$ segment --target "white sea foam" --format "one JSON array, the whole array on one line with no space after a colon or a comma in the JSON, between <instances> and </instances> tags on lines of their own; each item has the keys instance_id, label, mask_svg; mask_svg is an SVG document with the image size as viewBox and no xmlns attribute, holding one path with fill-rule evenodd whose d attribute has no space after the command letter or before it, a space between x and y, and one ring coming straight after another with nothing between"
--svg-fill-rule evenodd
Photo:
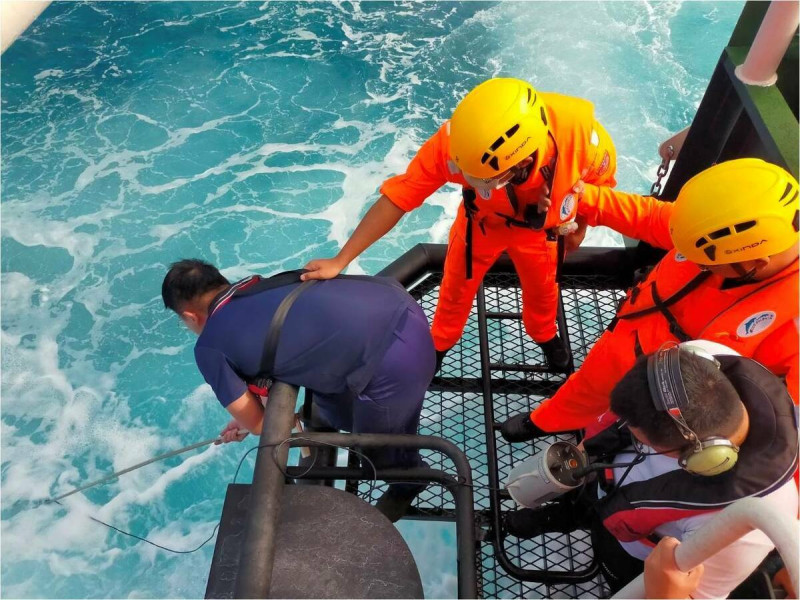
<instances>
[{"instance_id":1,"label":"white sea foam","mask_svg":"<svg viewBox=\"0 0 800 600\"><path fill-rule=\"evenodd\" d=\"M60 69L46 69L36 74L33 78L37 81L45 78L52 77L59 78L64 76L64 71Z\"/></svg>"},{"instance_id":2,"label":"white sea foam","mask_svg":"<svg viewBox=\"0 0 800 600\"><path fill-rule=\"evenodd\" d=\"M198 4L177 18L164 4L118 13L110 3L55 4L20 42L48 59L34 72L10 61L3 64L3 219L2 328L2 394L3 506L56 493L157 454L216 434L228 418L192 366L191 338L160 304L158 288L166 265L180 256L197 255L214 260L229 278L296 268L343 245L387 177L399 173L469 88L488 75L529 77L538 87L590 98L618 147L620 188L644 192L655 174L657 143L687 123L701 97L708 73L688 61L674 26L685 7L677 2L576 4L376 4L336 3ZM182 550L207 538L220 511L223 490L245 446L227 445L149 467L89 493L70 497L66 510L49 505L2 521L3 559L4 597L68 596L196 597L202 594L211 548L178 558L111 533L82 515L93 514ZM419 241L445 241L460 200L457 189L444 187L350 267L350 272L373 272ZM455 595L452 534L446 528L404 522L401 526L422 568L428 598ZM708 5L693 36L720 50L733 12L724 5ZM84 31L86 46L63 46L63 31L84 19L97 25ZM598 227L589 231L585 244L620 245L619 235ZM457 410L461 399L443 397L442 409Z\"/></svg>"}]
</instances>

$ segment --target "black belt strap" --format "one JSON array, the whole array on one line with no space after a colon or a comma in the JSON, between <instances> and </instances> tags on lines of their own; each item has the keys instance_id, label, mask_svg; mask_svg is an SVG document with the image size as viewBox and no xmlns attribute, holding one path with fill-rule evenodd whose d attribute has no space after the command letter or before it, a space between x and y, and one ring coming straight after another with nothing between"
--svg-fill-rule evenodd
<instances>
[{"instance_id":1,"label":"black belt strap","mask_svg":"<svg viewBox=\"0 0 800 600\"><path fill-rule=\"evenodd\" d=\"M652 296L655 304L654 308L657 308L668 322L670 331L676 338L682 342L685 342L693 339L681 326L673 314L669 310L666 304L662 300L659 295L656 286L653 284L652 291Z\"/></svg>"},{"instance_id":2,"label":"black belt strap","mask_svg":"<svg viewBox=\"0 0 800 600\"><path fill-rule=\"evenodd\" d=\"M671 296L665 300L661 301L656 288L655 282L651 283L652 293L655 305L646 309L622 315L618 315L617 318L627 320L659 312L663 312L670 306L678 302L705 282L712 274L707 271L702 271L691 280L683 287Z\"/></svg>"},{"instance_id":3,"label":"black belt strap","mask_svg":"<svg viewBox=\"0 0 800 600\"><path fill-rule=\"evenodd\" d=\"M279 305L272 318L266 338L261 363L261 371L258 378L272 377L274 370L276 356L282 328L292 306L299 296L317 282L316 280L310 280L302 283L289 293L282 301Z\"/></svg>"},{"instance_id":4,"label":"black belt strap","mask_svg":"<svg viewBox=\"0 0 800 600\"><path fill-rule=\"evenodd\" d=\"M473 235L473 217L477 211L476 198L476 193L474 189L462 187L462 197L467 220L465 238L466 280L472 279Z\"/></svg>"}]
</instances>

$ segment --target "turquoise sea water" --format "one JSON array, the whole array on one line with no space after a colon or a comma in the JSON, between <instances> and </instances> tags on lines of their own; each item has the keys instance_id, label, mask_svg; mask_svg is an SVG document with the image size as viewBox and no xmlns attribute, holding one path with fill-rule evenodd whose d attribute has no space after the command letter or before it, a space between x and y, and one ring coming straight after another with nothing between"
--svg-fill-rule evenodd
<instances>
[{"instance_id":1,"label":"turquoise sea water","mask_svg":"<svg viewBox=\"0 0 800 600\"><path fill-rule=\"evenodd\" d=\"M382 179L402 170L416 148L448 117L459 97L480 81L494 75L525 77L540 88L589 98L618 146L620 188L643 193L656 171L658 143L689 123L743 3L667 2L363 3L54 3L2 59L2 597L202 597L213 546L179 557L110 533L81 515L89 513L170 547L190 549L208 536L219 516L226 484L248 443L210 449L130 474L111 485L71 498L64 509L45 507L13 515L14 502L51 495L164 451L215 435L227 420L192 364L192 337L161 306L159 289L167 264L181 257L199 256L217 263L230 278L300 267L309 259L334 254L370 204ZM353 265L350 272L375 272L417 242L444 240L458 202L457 191L446 187ZM419 561L428 597L455 595L453 531L449 525L403 523L400 527ZM616 244L618 237L600 230L591 232L589 244Z\"/></svg>"}]
</instances>

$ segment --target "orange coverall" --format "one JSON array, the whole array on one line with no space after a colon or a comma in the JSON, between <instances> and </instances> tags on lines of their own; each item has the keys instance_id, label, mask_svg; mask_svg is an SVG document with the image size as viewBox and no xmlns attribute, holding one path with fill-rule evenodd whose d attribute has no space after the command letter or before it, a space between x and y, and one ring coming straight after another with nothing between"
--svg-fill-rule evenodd
<instances>
[{"instance_id":1,"label":"orange coverall","mask_svg":"<svg viewBox=\"0 0 800 600\"><path fill-rule=\"evenodd\" d=\"M447 350L457 343L468 318L477 290L486 272L504 250L508 253L521 279L524 327L535 342L547 342L557 334L556 317L558 302L558 286L556 281L557 243L552 235L550 240L546 230L575 220L578 199L570 192L579 179L601 185L615 186L616 156L612 140L595 118L592 104L582 99L544 93L550 134L548 148L538 150L546 154L542 164L551 167L552 177L550 195L552 202L542 229L538 230L509 224L507 217L521 221L527 205L538 203L545 177L542 172L532 173L525 183L513 188L519 203L515 210L505 189L494 190L488 199L476 198L477 210L473 217L472 278L466 278L466 244L467 216L463 201L449 235L449 244L437 308L433 319L432 334L436 350ZM446 122L420 149L404 173L386 180L379 191L402 210L409 211L419 207L425 199L447 182L469 187L449 155L449 122Z\"/></svg>"},{"instance_id":2,"label":"orange coverall","mask_svg":"<svg viewBox=\"0 0 800 600\"><path fill-rule=\"evenodd\" d=\"M664 302L701 274L700 269L673 249L668 226L674 204L605 188L587 185L577 212L591 225L605 225L633 238L643 240L657 247L671 250L656 266L646 279L630 291L617 314L617 322L598 339L579 370L570 377L554 396L542 403L531 415L532 422L545 431L562 431L583 428L591 425L609 409L611 391L641 353L650 354L667 341L682 341L674 334L666 317L659 310L636 316L638 312L653 307L653 285ZM798 260L769 279L729 288L723 286L724 279L711 274L668 309L681 329L691 339L705 339L721 343L761 363L777 375L785 377L789 392L797 403L798 396Z\"/></svg>"}]
</instances>

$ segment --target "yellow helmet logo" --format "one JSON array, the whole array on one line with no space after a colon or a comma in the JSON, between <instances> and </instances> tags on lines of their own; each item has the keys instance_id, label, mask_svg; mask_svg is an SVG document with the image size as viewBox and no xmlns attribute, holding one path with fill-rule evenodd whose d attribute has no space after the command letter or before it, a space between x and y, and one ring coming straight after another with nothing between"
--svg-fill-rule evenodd
<instances>
[{"instance_id":1,"label":"yellow helmet logo","mask_svg":"<svg viewBox=\"0 0 800 600\"><path fill-rule=\"evenodd\" d=\"M689 180L680 191L670 221L670 233L676 249L688 259L698 264L715 265L732 263L767 257L781 252L798 242L798 220L800 204L798 200L798 183L786 170L759 159L747 158L728 161L712 166Z\"/></svg>"},{"instance_id":2,"label":"yellow helmet logo","mask_svg":"<svg viewBox=\"0 0 800 600\"><path fill-rule=\"evenodd\" d=\"M547 114L543 101L534 88L522 80L506 78L489 79L475 88L459 103L450 121L450 156L461 170L471 176L478 178L492 178L501 174L535 152L545 144L548 133Z\"/></svg>"}]
</instances>

